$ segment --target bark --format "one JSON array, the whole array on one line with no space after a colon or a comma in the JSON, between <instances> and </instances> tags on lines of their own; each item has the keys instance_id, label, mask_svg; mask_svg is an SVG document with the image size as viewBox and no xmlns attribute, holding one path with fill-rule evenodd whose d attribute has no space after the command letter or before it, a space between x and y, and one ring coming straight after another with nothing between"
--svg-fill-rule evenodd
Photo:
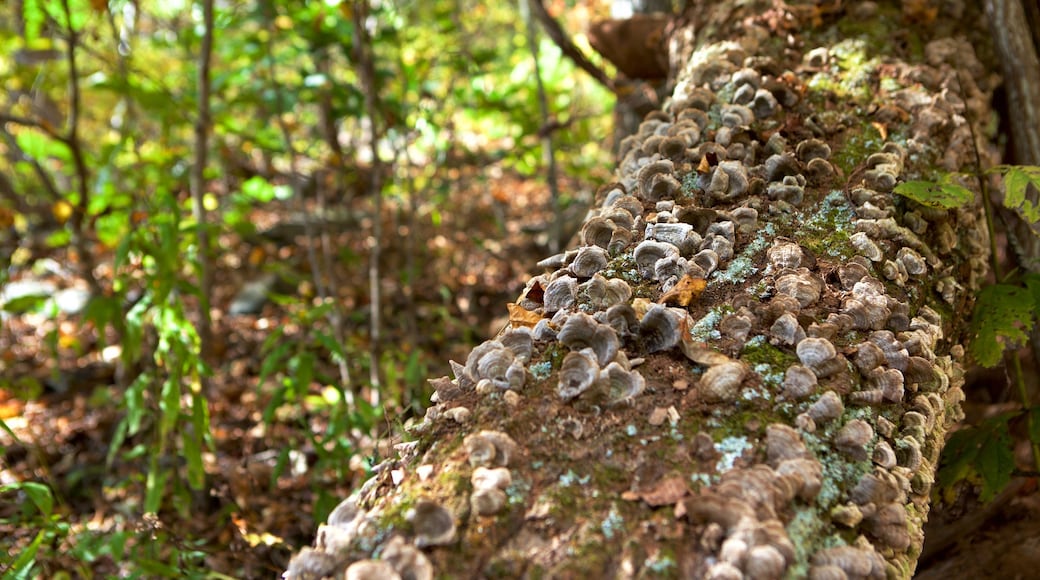
<instances>
[{"instance_id":1,"label":"bark","mask_svg":"<svg viewBox=\"0 0 1040 580\"><path fill-rule=\"evenodd\" d=\"M616 183L601 188L600 207L585 221L581 248L547 259L511 310L510 329L475 349L451 378L434 379L434 404L376 476L332 513L314 545L293 558L286 577L364 577L555 577L864 578L911 577L919 554L933 476L946 429L960 414L963 333L972 294L985 275L988 237L977 205L948 211L921 206L890 193L898 181L972 168L977 154L992 162L989 143L976 143L995 82L967 39L946 37L941 30L975 30L979 13L904 14L899 7L861 3L833 12L766 2L719 2L699 5L694 29L676 30L671 58L677 82L672 97L624 143Z\"/></svg>"}]
</instances>

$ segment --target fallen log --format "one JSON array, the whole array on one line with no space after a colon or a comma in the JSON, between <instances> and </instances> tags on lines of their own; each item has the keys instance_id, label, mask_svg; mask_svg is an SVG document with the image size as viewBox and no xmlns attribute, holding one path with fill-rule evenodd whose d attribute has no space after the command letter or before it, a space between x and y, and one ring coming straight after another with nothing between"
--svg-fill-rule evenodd
<instances>
[{"instance_id":1,"label":"fallen log","mask_svg":"<svg viewBox=\"0 0 1040 580\"><path fill-rule=\"evenodd\" d=\"M763 2L701 4L671 41L675 87L670 99L622 143L616 183L606 185L582 229L580 247L545 260L511 309L510 326L477 348L449 376L429 381L437 391L423 421L408 426L410 440L319 528L314 548L303 549L288 566L286 578L362 578L502 577L909 578L920 552L933 477L947 427L960 416L964 332L974 292L986 274L988 238L978 203L946 211L894 195L898 182L971 169L995 157L983 136L995 79L969 39L949 36L981 16L964 7L940 14L865 2L827 10Z\"/></svg>"}]
</instances>

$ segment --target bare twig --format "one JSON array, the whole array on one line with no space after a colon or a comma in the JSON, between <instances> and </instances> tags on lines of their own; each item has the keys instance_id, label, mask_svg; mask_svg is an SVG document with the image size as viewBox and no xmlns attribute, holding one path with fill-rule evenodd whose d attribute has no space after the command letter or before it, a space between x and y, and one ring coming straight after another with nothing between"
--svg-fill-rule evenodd
<instances>
[{"instance_id":1,"label":"bare twig","mask_svg":"<svg viewBox=\"0 0 1040 580\"><path fill-rule=\"evenodd\" d=\"M78 253L83 275L93 295L98 296L102 294L101 286L95 275L95 265L84 235L84 227L89 207L89 173L78 134L81 99L76 53L79 42L79 35L72 23L72 17L69 0L62 0L62 7L66 20L67 29L66 56L69 78L69 112L64 140L71 152L75 169L79 198L77 206L72 213L70 220L72 242Z\"/></svg>"},{"instance_id":2,"label":"bare twig","mask_svg":"<svg viewBox=\"0 0 1040 580\"><path fill-rule=\"evenodd\" d=\"M366 27L369 8L367 0L355 0L352 13L355 32L353 55L364 97L365 109L368 120L368 138L372 161L368 190L373 199L374 206L373 227L370 248L369 279L370 291L370 361L371 403L378 406L381 381L379 376L381 331L381 317L380 262L382 230L382 195L383 165L378 148L381 135L378 125L380 120L378 100L378 89L371 43Z\"/></svg>"},{"instance_id":3,"label":"bare twig","mask_svg":"<svg viewBox=\"0 0 1040 580\"><path fill-rule=\"evenodd\" d=\"M550 193L552 212L554 217L549 242L549 249L551 253L559 252L562 239L563 219L557 173L557 165L554 153L553 131L549 130L540 131L542 143L543 160L546 164L547 169L546 178ZM527 40L534 64L534 74L536 83L539 106L542 119L542 127L548 127L551 122L551 113L549 109L547 95L541 75L539 59L538 41L536 35L534 20L528 16L526 23ZM544 13L544 7L539 0L527 0L533 14L540 9Z\"/></svg>"},{"instance_id":4,"label":"bare twig","mask_svg":"<svg viewBox=\"0 0 1040 580\"><path fill-rule=\"evenodd\" d=\"M200 322L199 331L202 353L211 353L212 333L212 324L210 312L210 305L212 293L212 275L207 214L204 205L205 175L208 155L208 140L210 124L210 73L213 39L214 13L213 0L202 0L203 17L205 29L198 57L198 106L194 130L195 134L195 155L191 178L192 213L196 223L197 241L199 248L200 290Z\"/></svg>"},{"instance_id":5,"label":"bare twig","mask_svg":"<svg viewBox=\"0 0 1040 580\"><path fill-rule=\"evenodd\" d=\"M34 171L50 197L50 201L56 201L60 199L61 195L58 191L57 187L50 175L37 159L25 153L18 144L13 135L0 125L0 134L2 134L10 150L20 159L27 161L32 166Z\"/></svg>"},{"instance_id":6,"label":"bare twig","mask_svg":"<svg viewBox=\"0 0 1040 580\"><path fill-rule=\"evenodd\" d=\"M580 68L605 87L612 92L617 93L618 89L612 79L601 69L591 62L573 42L568 35L548 12L545 7L542 0L528 0L532 15L537 19L548 36L561 50L565 56L569 58Z\"/></svg>"},{"instance_id":7,"label":"bare twig","mask_svg":"<svg viewBox=\"0 0 1040 580\"><path fill-rule=\"evenodd\" d=\"M329 80L319 94L318 103L321 134L332 155L332 168L337 192L345 192L344 179L344 152L338 138L331 88L331 73L329 65L329 55L327 49L320 49L312 52L317 70ZM334 293L339 286L336 279L332 261L332 242L328 228L322 228L320 232L321 263L329 284L330 293ZM331 309L329 316L335 336L340 344L345 344L344 317L339 309ZM337 356L337 365L341 382L348 397L353 396L350 386L351 380L347 361ZM324 179L316 178L315 199L319 215L324 215L325 203Z\"/></svg>"}]
</instances>

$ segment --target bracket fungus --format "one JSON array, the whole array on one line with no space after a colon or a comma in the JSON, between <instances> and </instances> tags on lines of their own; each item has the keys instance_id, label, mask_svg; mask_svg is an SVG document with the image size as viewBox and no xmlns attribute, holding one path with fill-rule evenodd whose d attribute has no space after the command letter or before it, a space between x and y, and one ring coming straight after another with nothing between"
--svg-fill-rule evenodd
<instances>
[{"instance_id":1,"label":"bracket fungus","mask_svg":"<svg viewBox=\"0 0 1040 580\"><path fill-rule=\"evenodd\" d=\"M981 112L996 85L969 44L948 39L921 39L935 63L886 43L860 65L869 74L851 75L839 65L860 39L820 47L822 36L794 44L768 42L770 21L750 3L733 6L742 16L737 39L675 36L677 74L671 96L620 144L616 181L603 187L577 238L581 246L544 260L516 303L533 317L474 348L464 364L452 363L453 378L433 379L434 406L408 427L419 441L359 493L357 505L336 508L319 549L302 552L289 567L295 578L382 557L404 578L389 554L402 554L440 576L574 576L612 570L702 578L907 578L914 570L935 467L948 425L958 418L963 377L960 321L948 313L986 278L986 232L977 203L949 210L916 206L892 195L895 184L946 167L973 165L979 118L962 114L969 101ZM703 280L698 298L676 306L667 293L686 276ZM676 482L670 494L631 494L657 481ZM412 469L426 465L426 476L393 481L389 472ZM880 77L898 89L876 91ZM853 111L876 111L879 121ZM974 63L958 76L958 62Z\"/></svg>"}]
</instances>

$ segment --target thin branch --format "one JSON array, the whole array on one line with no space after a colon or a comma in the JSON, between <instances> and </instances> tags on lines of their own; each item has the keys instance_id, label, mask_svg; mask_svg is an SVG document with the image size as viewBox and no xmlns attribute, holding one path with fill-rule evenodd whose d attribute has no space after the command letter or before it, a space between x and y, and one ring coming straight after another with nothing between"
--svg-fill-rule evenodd
<instances>
[{"instance_id":1,"label":"thin branch","mask_svg":"<svg viewBox=\"0 0 1040 580\"><path fill-rule=\"evenodd\" d=\"M569 58L580 68L613 93L617 94L618 90L613 80L601 69L591 62L573 42L565 31L547 11L542 0L528 0L532 15L537 19L548 36L561 50L565 56Z\"/></svg>"},{"instance_id":2,"label":"thin branch","mask_svg":"<svg viewBox=\"0 0 1040 580\"><path fill-rule=\"evenodd\" d=\"M196 222L196 231L199 256L200 284L200 318L199 333L202 353L211 353L212 333L212 323L210 309L212 290L212 270L207 215L204 205L205 173L208 157L208 142L210 123L211 64L213 41L214 15L213 0L202 0L204 32L198 57L197 100L197 116L194 127L195 139L195 156L191 176L192 215Z\"/></svg>"},{"instance_id":3,"label":"thin branch","mask_svg":"<svg viewBox=\"0 0 1040 580\"><path fill-rule=\"evenodd\" d=\"M343 169L345 153L339 143L333 101L331 74L329 63L329 52L325 49L312 50L312 57L319 73L325 76L327 80L318 97L319 117L319 128L322 136L332 155L333 161L332 171L335 179L335 191L342 196L345 190ZM339 286L333 266L331 234L327 228L322 228L319 233L319 241L321 253L321 264L329 284L330 294ZM344 316L338 307L331 310L329 316L336 338L341 344L345 344ZM315 199L319 215L325 215L325 201L324 180L320 174L316 176ZM341 383L344 387L344 392L348 392L351 379L347 361L338 356L336 361Z\"/></svg>"},{"instance_id":4,"label":"thin branch","mask_svg":"<svg viewBox=\"0 0 1040 580\"><path fill-rule=\"evenodd\" d=\"M0 126L0 131L11 150L17 157L30 163L34 170L50 197L50 201L56 201L61 197L56 185L47 170L40 164L38 160L25 153L18 144L14 136L4 128Z\"/></svg>"},{"instance_id":5,"label":"thin branch","mask_svg":"<svg viewBox=\"0 0 1040 580\"><path fill-rule=\"evenodd\" d=\"M67 27L66 57L69 77L69 110L66 133L64 139L72 154L79 196L78 203L70 219L72 242L78 253L82 271L93 295L98 296L102 295L102 289L94 273L95 265L84 235L84 226L89 208L89 172L78 135L81 100L76 53L79 42L79 36L73 24L69 0L62 0L62 7L65 15Z\"/></svg>"},{"instance_id":6,"label":"thin branch","mask_svg":"<svg viewBox=\"0 0 1040 580\"><path fill-rule=\"evenodd\" d=\"M377 125L380 118L378 107L378 91L371 42L365 27L369 8L367 0L355 0L352 13L355 32L353 55L364 97L365 109L368 120L368 138L372 161L372 168L369 178L369 192L373 198L374 208L372 242L370 250L369 276L370 296L370 363L371 403L378 406L381 381L379 376L381 329L381 317L380 262L382 230L382 194L383 164L377 147L381 136Z\"/></svg>"},{"instance_id":7,"label":"thin branch","mask_svg":"<svg viewBox=\"0 0 1040 580\"><path fill-rule=\"evenodd\" d=\"M1021 0L986 0L985 5L993 40L999 53L1007 88L1009 110L1013 112L1014 121L1010 124L1016 162L1022 164L1040 164L1040 58L1032 42L1025 11Z\"/></svg>"},{"instance_id":8,"label":"thin branch","mask_svg":"<svg viewBox=\"0 0 1040 580\"><path fill-rule=\"evenodd\" d=\"M12 123L27 127L38 129L42 131L48 136L65 144L69 145L68 137L58 131L50 125L39 120L32 119L0 112L0 123Z\"/></svg>"},{"instance_id":9,"label":"thin branch","mask_svg":"<svg viewBox=\"0 0 1040 580\"><path fill-rule=\"evenodd\" d=\"M554 153L554 145L551 130L543 130L539 132L541 137L543 158L547 168L546 180L549 188L553 218L552 230L549 241L549 249L551 253L559 252L562 239L563 219L557 173L557 165ZM538 43L536 36L534 19L529 16L526 20L526 32L527 40L534 64L534 75L536 83L538 99L543 128L549 127L551 121L548 100L540 69ZM532 13L545 10L540 0L527 0Z\"/></svg>"}]
</instances>

